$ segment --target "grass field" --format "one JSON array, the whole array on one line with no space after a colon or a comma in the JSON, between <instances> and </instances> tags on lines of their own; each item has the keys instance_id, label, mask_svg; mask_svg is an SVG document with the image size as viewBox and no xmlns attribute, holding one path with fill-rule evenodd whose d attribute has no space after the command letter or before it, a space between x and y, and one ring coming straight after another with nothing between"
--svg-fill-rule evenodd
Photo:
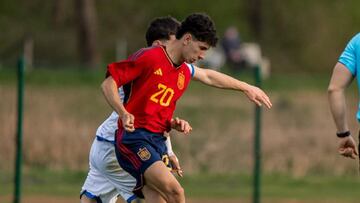
<instances>
[{"instance_id":1,"label":"grass field","mask_svg":"<svg viewBox=\"0 0 360 203\"><path fill-rule=\"evenodd\" d=\"M83 70L79 68L69 69L37 69L26 72L26 83L30 85L51 86L73 86L77 85L98 87L104 78L105 72L105 67L101 70ZM310 74L302 73L292 73L282 74L276 73L267 79L263 81L263 85L266 90L279 91L291 91L301 89L307 89L314 90L312 89L325 90L329 82L330 72L328 73L314 73ZM16 67L0 69L0 85L13 84L16 82ZM234 73L225 69L224 72L245 81L252 83L253 77L251 72ZM201 88L194 87L197 89Z\"/></svg>"},{"instance_id":2,"label":"grass field","mask_svg":"<svg viewBox=\"0 0 360 203\"><path fill-rule=\"evenodd\" d=\"M359 177L343 176L339 177L329 176L309 176L301 178L294 178L284 175L264 175L262 183L262 197L263 202L302 202L306 203L311 202L318 202L322 203L329 202L338 202L345 203L358 202L359 197L357 188L359 187L360 181ZM214 202L231 202L237 200L250 201L252 193L252 180L250 175L226 174L195 174L179 179L186 191L187 197L193 201L200 201L204 202L218 200ZM42 169L28 169L24 172L22 193L25 199L37 197L42 198L65 199L69 202L76 202L81 185L86 174L85 172L65 171L53 171ZM2 188L0 191L0 202L5 203L11 196L13 187L11 174L2 172L1 175Z\"/></svg>"}]
</instances>

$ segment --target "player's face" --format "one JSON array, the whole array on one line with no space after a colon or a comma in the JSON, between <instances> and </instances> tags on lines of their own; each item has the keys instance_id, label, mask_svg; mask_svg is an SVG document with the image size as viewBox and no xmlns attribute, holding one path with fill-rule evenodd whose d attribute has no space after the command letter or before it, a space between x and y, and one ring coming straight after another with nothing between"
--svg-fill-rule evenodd
<instances>
[{"instance_id":1,"label":"player's face","mask_svg":"<svg viewBox=\"0 0 360 203\"><path fill-rule=\"evenodd\" d=\"M196 39L190 34L185 34L185 43L183 55L184 61L188 63L193 63L197 61L198 60L204 59L206 52L210 47L206 42L203 42L199 41Z\"/></svg>"}]
</instances>

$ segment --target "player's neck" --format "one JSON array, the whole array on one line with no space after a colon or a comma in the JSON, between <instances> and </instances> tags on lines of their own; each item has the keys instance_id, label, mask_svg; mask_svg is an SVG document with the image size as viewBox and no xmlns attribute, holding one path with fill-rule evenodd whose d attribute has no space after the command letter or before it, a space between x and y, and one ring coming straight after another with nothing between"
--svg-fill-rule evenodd
<instances>
[{"instance_id":1,"label":"player's neck","mask_svg":"<svg viewBox=\"0 0 360 203\"><path fill-rule=\"evenodd\" d=\"M184 61L181 54L181 43L179 41L175 41L166 45L166 51L169 57L173 64L178 65L182 64Z\"/></svg>"}]
</instances>

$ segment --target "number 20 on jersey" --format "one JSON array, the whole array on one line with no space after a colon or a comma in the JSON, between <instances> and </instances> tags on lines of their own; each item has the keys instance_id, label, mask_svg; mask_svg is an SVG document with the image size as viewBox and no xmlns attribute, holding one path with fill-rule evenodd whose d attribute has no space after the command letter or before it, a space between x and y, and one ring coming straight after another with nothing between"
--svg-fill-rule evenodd
<instances>
[{"instance_id":1,"label":"number 20 on jersey","mask_svg":"<svg viewBox=\"0 0 360 203\"><path fill-rule=\"evenodd\" d=\"M169 106L170 103L174 95L174 90L171 88L166 86L166 85L159 83L158 86L158 91L151 96L150 99L152 101L156 103L166 107Z\"/></svg>"}]
</instances>

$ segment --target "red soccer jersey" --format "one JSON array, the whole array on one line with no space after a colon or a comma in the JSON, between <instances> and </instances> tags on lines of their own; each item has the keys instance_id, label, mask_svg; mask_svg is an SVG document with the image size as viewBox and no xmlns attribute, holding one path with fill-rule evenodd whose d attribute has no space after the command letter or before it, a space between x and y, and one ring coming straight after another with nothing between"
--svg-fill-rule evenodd
<instances>
[{"instance_id":1,"label":"red soccer jersey","mask_svg":"<svg viewBox=\"0 0 360 203\"><path fill-rule=\"evenodd\" d=\"M174 112L177 100L181 97L188 85L191 78L191 72L188 66L184 63L177 67L174 66L163 47L158 46L143 49L137 52L128 59L120 62L112 63L108 65L108 72L116 82L119 87L126 84L130 87L130 91L125 91L125 98L124 105L127 111L135 116L135 128L144 128L155 133L162 133L170 130L170 122ZM122 129L121 121L119 118L118 127Z\"/></svg>"}]
</instances>

